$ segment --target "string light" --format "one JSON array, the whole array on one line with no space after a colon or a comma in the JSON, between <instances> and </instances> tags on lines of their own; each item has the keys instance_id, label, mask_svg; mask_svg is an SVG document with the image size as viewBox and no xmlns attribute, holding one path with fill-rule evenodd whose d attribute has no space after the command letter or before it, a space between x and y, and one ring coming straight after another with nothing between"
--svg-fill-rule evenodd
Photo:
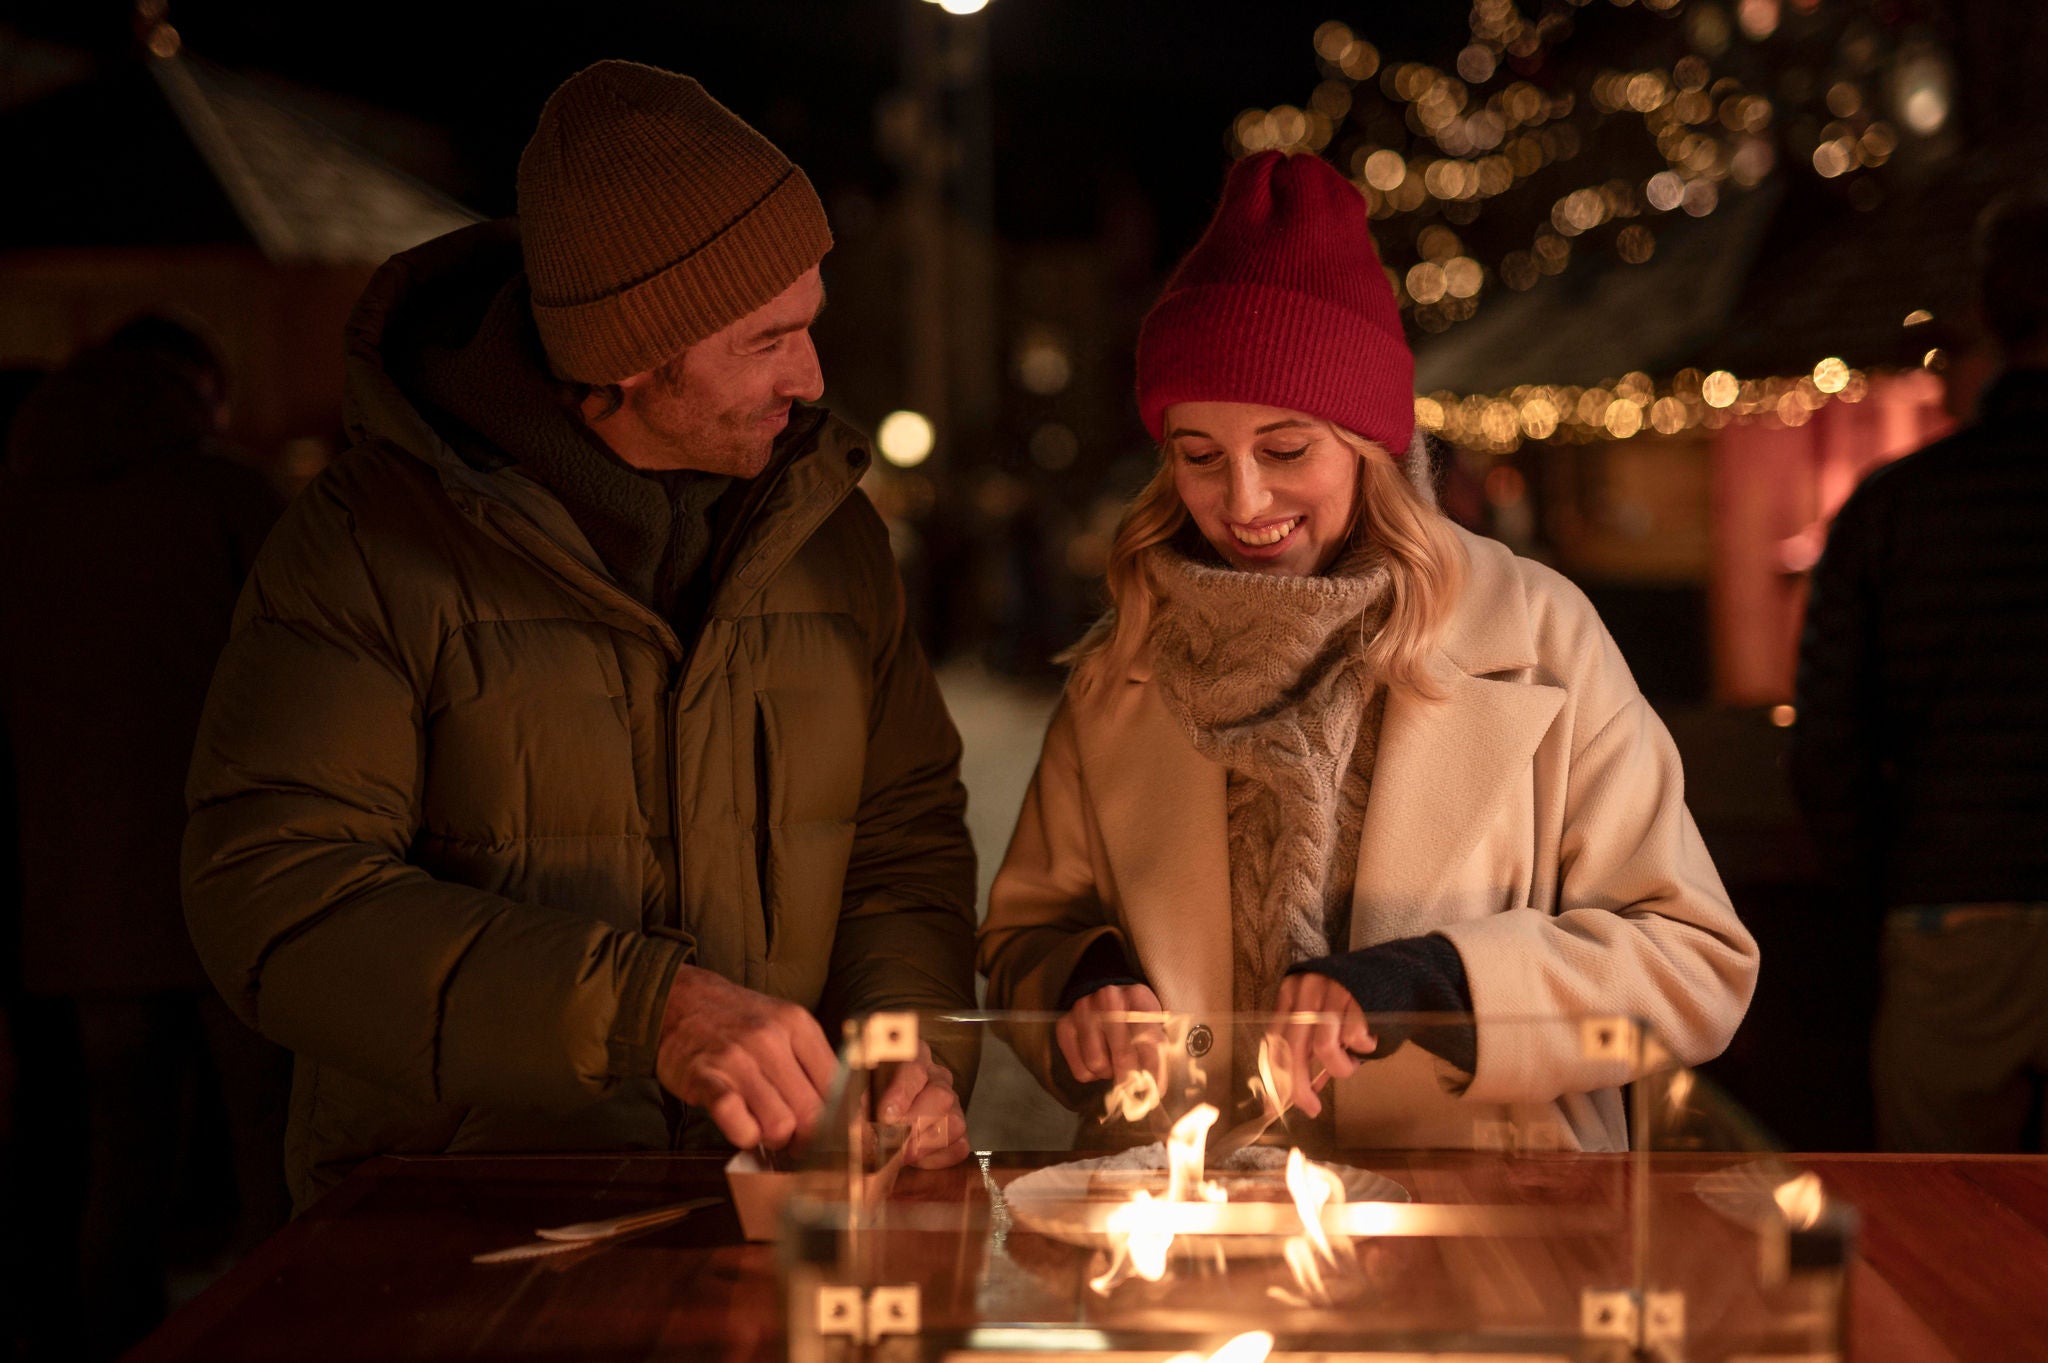
<instances>
[{"instance_id":1,"label":"string light","mask_svg":"<svg viewBox=\"0 0 2048 1363\"><path fill-rule=\"evenodd\" d=\"M1669 437L1697 430L1717 430L1736 423L1762 422L1795 427L1809 423L1816 413L1835 402L1858 403L1869 395L1869 377L1834 356L1819 361L1808 375L1744 380L1728 371L1681 370L1661 385L1643 373L1631 373L1607 384L1584 387L1561 385L1524 385L1494 394L1429 393L1415 398L1416 425L1458 446L1482 454L1505 455L1534 440L1576 444L1626 440L1648 433Z\"/></svg>"},{"instance_id":2,"label":"string light","mask_svg":"<svg viewBox=\"0 0 2048 1363\"><path fill-rule=\"evenodd\" d=\"M1329 153L1357 184L1376 221L1436 213L1461 226L1544 171L1581 156L1593 128L1619 115L1638 118L1665 167L1639 179L1612 178L1566 190L1531 215L1536 223L1527 242L1486 261L1467 253L1477 276L1461 266L1455 289L1444 259L1424 258L1441 270L1396 270L1396 299L1421 331L1439 332L1476 315L1482 300L1500 287L1522 292L1569 267L1572 239L1598 235L1626 263L1641 264L1655 255L1657 216L1710 216L1732 192L1753 189L1779 169L1779 138L1795 143L1788 164L1808 164L1823 179L1843 181L1890 163L1902 140L1872 94L1889 88L1891 105L1915 132L1926 135L1944 124L1951 95L1946 57L1924 40L1909 40L1891 53L1892 75L1884 73L1879 36L1842 19L1839 75L1781 88L1788 110L1713 66L1735 48L1727 6L1696 0L1641 0L1646 10L1680 17L1690 51L1667 66L1595 71L1581 89L1545 90L1528 77L1574 28L1574 12L1589 0L1546 0L1538 17L1524 15L1518 0L1474 0L1465 42L1447 71L1421 62L1386 62L1380 50L1340 20L1319 25L1312 36L1321 79L1305 104L1243 110L1230 127L1236 152ZM1753 45L1779 33L1782 0L1736 0L1735 21ZM1347 129L1386 126L1385 112L1397 116L1408 137L1348 143ZM1881 201L1875 187L1855 182L1849 197L1863 208ZM1817 114L1811 123L1791 118L1807 87Z\"/></svg>"}]
</instances>

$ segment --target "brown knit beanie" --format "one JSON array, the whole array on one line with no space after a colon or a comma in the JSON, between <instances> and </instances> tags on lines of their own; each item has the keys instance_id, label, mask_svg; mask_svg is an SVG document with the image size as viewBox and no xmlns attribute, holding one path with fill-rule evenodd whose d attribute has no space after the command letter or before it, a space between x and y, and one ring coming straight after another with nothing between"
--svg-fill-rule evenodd
<instances>
[{"instance_id":1,"label":"brown knit beanie","mask_svg":"<svg viewBox=\"0 0 2048 1363\"><path fill-rule=\"evenodd\" d=\"M711 97L696 80L633 62L606 60L573 75L548 99L518 167L517 196L525 268L530 280L533 316L553 368L561 377L591 384L612 383L657 367L695 343L771 300L822 259L833 243L820 201L806 176L771 143Z\"/></svg>"}]
</instances>

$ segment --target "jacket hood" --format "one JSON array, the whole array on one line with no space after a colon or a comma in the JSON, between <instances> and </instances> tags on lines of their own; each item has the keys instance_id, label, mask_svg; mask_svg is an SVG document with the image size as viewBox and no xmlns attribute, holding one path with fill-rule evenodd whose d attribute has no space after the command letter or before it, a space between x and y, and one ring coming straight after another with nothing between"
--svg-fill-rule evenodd
<instances>
[{"instance_id":1,"label":"jacket hood","mask_svg":"<svg viewBox=\"0 0 2048 1363\"><path fill-rule=\"evenodd\" d=\"M203 396L171 367L143 352L100 347L88 350L39 385L25 401L7 433L6 455L10 475L21 483L45 486L106 481L163 461L203 452L213 439L213 414Z\"/></svg>"},{"instance_id":2,"label":"jacket hood","mask_svg":"<svg viewBox=\"0 0 2048 1363\"><path fill-rule=\"evenodd\" d=\"M391 443L447 472L490 472L521 460L531 443L586 439L547 389L548 376L535 341L530 352L509 323L523 273L516 223L503 219L462 228L390 258L375 274L357 304L346 328L344 425L352 443ZM511 360L517 371L501 377L499 393L461 392L462 383L488 351ZM540 434L521 430L520 420L492 419L487 401L509 395L520 409L518 418L541 418Z\"/></svg>"},{"instance_id":3,"label":"jacket hood","mask_svg":"<svg viewBox=\"0 0 2048 1363\"><path fill-rule=\"evenodd\" d=\"M661 483L619 460L557 397L530 311L516 221L507 219L465 227L389 259L366 288L347 326L344 422L352 443L394 446L432 466L460 503L483 497L509 506L589 565L614 576L629 593L646 602L650 586L622 568L659 561L657 546L638 541L665 534L673 510ZM788 557L857 483L868 462L865 437L818 408L799 408L779 441L772 463L745 494L758 510L728 566L749 569L752 586ZM562 508L565 497L574 501L574 524Z\"/></svg>"}]
</instances>

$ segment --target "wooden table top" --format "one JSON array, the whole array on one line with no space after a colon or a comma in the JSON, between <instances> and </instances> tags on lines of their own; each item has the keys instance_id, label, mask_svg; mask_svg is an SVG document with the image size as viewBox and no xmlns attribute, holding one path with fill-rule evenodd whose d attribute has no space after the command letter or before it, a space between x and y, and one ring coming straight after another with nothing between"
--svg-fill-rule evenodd
<instances>
[{"instance_id":1,"label":"wooden table top","mask_svg":"<svg viewBox=\"0 0 2048 1363\"><path fill-rule=\"evenodd\" d=\"M389 1158L372 1162L177 1314L129 1356L132 1363L257 1360L474 1359L566 1360L715 1359L719 1363L779 1363L784 1352L773 1246L744 1243L733 1207L724 1203L626 1243L518 1263L475 1266L473 1254L530 1241L534 1228L597 1218L725 1192L722 1156L681 1154ZM1859 1260L1850 1271L1850 1363L1963 1363L2048 1358L2048 1157L1818 1155L1790 1157L1860 1212ZM1613 1162L1612 1156L1544 1156L1566 1173L1572 1160Z\"/></svg>"}]
</instances>

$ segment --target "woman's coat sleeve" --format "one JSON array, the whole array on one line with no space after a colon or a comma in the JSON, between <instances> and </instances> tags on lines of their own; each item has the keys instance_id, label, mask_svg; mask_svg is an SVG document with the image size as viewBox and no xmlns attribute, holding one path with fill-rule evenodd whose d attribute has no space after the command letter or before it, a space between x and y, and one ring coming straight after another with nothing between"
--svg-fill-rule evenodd
<instances>
[{"instance_id":1,"label":"woman's coat sleeve","mask_svg":"<svg viewBox=\"0 0 2048 1363\"><path fill-rule=\"evenodd\" d=\"M1613 1014L1643 1019L1677 1060L1695 1065L1721 1052L1744 1015L1755 984L1759 951L1736 915L1685 802L1678 751L1661 721L1639 692L1611 638L1576 588L1563 587L1564 600L1555 603L1565 638L1550 651L1568 661L1570 747L1565 769L1555 904L1522 907L1440 928L1463 956L1479 1023L1478 1067L1466 1096L1479 1101L1530 1101L1614 1083L1611 1067L1587 1062L1575 1027L1488 1025L1488 1018L1554 1019Z\"/></svg>"},{"instance_id":2,"label":"woman's coat sleeve","mask_svg":"<svg viewBox=\"0 0 2048 1363\"><path fill-rule=\"evenodd\" d=\"M1080 763L1072 703L1063 698L1053 717L1007 853L991 889L989 907L978 938L978 967L988 978L987 1003L991 1009L1050 1012L1056 1010L1067 980L1090 945L1103 936L1123 937L1105 904L1090 848L1096 836ZM1070 1096L1070 1082L1056 1072L1051 1028L1026 1028L1012 1037L1021 1057L1044 1084Z\"/></svg>"}]
</instances>

